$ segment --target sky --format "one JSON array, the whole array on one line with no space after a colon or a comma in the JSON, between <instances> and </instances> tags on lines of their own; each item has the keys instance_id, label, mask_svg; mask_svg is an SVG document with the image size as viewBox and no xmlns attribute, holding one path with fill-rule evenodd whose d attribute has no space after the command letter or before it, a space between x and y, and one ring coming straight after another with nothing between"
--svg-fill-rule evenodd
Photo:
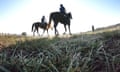
<instances>
[{"instance_id":1,"label":"sky","mask_svg":"<svg viewBox=\"0 0 120 72\"><path fill-rule=\"evenodd\" d=\"M59 11L60 4L63 4L66 9L67 12L71 12L72 14L73 19L71 19L71 32L74 33L78 33L87 31L91 30L91 26L93 25L96 27L94 28L104 27L115 24L120 23L120 0L0 0L0 33L5 33L18 34L22 34L20 33L25 32L29 35L32 35L31 28L33 23L36 22L41 21L41 17L44 15L46 18L46 19L48 23L50 13L52 12ZM64 28L62 24L59 23L58 27L57 28L60 33L62 33L64 32ZM48 31L52 34L54 34L54 30L50 30ZM40 28L40 33L41 35L42 31Z\"/></svg>"}]
</instances>

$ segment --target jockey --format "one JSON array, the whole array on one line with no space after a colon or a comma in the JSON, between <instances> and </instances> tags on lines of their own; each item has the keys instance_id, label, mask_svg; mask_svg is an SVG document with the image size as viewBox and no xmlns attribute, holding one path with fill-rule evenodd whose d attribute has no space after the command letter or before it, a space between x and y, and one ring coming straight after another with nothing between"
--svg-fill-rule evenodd
<instances>
[{"instance_id":1,"label":"jockey","mask_svg":"<svg viewBox=\"0 0 120 72\"><path fill-rule=\"evenodd\" d=\"M64 4L60 4L60 9L59 7L60 13L61 13L65 15L66 14L66 10L64 6L62 5Z\"/></svg>"}]
</instances>

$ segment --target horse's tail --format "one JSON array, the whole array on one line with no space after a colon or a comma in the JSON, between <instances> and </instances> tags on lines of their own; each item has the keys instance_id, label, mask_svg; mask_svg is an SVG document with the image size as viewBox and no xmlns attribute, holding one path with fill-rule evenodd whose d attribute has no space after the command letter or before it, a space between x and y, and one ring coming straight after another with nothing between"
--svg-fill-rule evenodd
<instances>
[{"instance_id":1,"label":"horse's tail","mask_svg":"<svg viewBox=\"0 0 120 72\"><path fill-rule=\"evenodd\" d=\"M47 29L52 28L51 25L51 23L53 15L52 12L49 17L49 22L47 28Z\"/></svg>"},{"instance_id":2,"label":"horse's tail","mask_svg":"<svg viewBox=\"0 0 120 72\"><path fill-rule=\"evenodd\" d=\"M31 30L33 33L33 29L35 25L35 24L32 25L32 30Z\"/></svg>"},{"instance_id":3,"label":"horse's tail","mask_svg":"<svg viewBox=\"0 0 120 72\"><path fill-rule=\"evenodd\" d=\"M51 24L52 19L53 15L54 14L50 14L49 19L49 24Z\"/></svg>"}]
</instances>

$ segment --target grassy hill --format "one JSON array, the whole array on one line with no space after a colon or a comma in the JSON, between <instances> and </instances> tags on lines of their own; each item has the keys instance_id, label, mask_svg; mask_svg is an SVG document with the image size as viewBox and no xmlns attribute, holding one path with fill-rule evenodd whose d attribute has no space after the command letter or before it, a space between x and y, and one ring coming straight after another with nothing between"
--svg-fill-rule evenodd
<instances>
[{"instance_id":1,"label":"grassy hill","mask_svg":"<svg viewBox=\"0 0 120 72\"><path fill-rule=\"evenodd\" d=\"M111 31L101 30L93 32L89 32L73 35L69 37L64 36L64 37L43 38L39 38L16 36L0 36L0 72L120 72L120 30L116 29L118 30Z\"/></svg>"},{"instance_id":2,"label":"grassy hill","mask_svg":"<svg viewBox=\"0 0 120 72\"><path fill-rule=\"evenodd\" d=\"M94 31L110 31L119 30L120 28L120 23L117 24L113 25L112 25L105 27L98 28Z\"/></svg>"}]
</instances>

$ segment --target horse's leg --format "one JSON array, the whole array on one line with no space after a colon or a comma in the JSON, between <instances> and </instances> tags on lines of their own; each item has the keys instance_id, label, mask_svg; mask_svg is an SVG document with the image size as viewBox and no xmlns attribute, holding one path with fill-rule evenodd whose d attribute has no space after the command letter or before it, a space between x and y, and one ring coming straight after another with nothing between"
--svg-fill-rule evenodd
<instances>
[{"instance_id":1,"label":"horse's leg","mask_svg":"<svg viewBox=\"0 0 120 72\"><path fill-rule=\"evenodd\" d=\"M37 32L38 36L40 36L38 28L37 27Z\"/></svg>"},{"instance_id":2,"label":"horse's leg","mask_svg":"<svg viewBox=\"0 0 120 72\"><path fill-rule=\"evenodd\" d=\"M33 36L35 36L35 29L33 24L32 28Z\"/></svg>"},{"instance_id":3,"label":"horse's leg","mask_svg":"<svg viewBox=\"0 0 120 72\"><path fill-rule=\"evenodd\" d=\"M55 31L55 35L59 35L59 33L57 29L58 28L56 28L58 23L55 23L54 26Z\"/></svg>"},{"instance_id":4,"label":"horse's leg","mask_svg":"<svg viewBox=\"0 0 120 72\"><path fill-rule=\"evenodd\" d=\"M71 35L72 35L70 27L70 25L68 25L69 33Z\"/></svg>"},{"instance_id":5,"label":"horse's leg","mask_svg":"<svg viewBox=\"0 0 120 72\"><path fill-rule=\"evenodd\" d=\"M66 34L67 28L66 29L66 24L64 24L64 26L65 32L62 34Z\"/></svg>"},{"instance_id":6,"label":"horse's leg","mask_svg":"<svg viewBox=\"0 0 120 72\"><path fill-rule=\"evenodd\" d=\"M55 34L56 36L56 25L54 25Z\"/></svg>"},{"instance_id":7,"label":"horse's leg","mask_svg":"<svg viewBox=\"0 0 120 72\"><path fill-rule=\"evenodd\" d=\"M49 35L48 30L47 28L47 33L49 37Z\"/></svg>"},{"instance_id":8,"label":"horse's leg","mask_svg":"<svg viewBox=\"0 0 120 72\"><path fill-rule=\"evenodd\" d=\"M35 29L33 32L33 36L35 36Z\"/></svg>"},{"instance_id":9,"label":"horse's leg","mask_svg":"<svg viewBox=\"0 0 120 72\"><path fill-rule=\"evenodd\" d=\"M41 36L43 36L44 32L45 34L45 29L43 29L43 32Z\"/></svg>"}]
</instances>

